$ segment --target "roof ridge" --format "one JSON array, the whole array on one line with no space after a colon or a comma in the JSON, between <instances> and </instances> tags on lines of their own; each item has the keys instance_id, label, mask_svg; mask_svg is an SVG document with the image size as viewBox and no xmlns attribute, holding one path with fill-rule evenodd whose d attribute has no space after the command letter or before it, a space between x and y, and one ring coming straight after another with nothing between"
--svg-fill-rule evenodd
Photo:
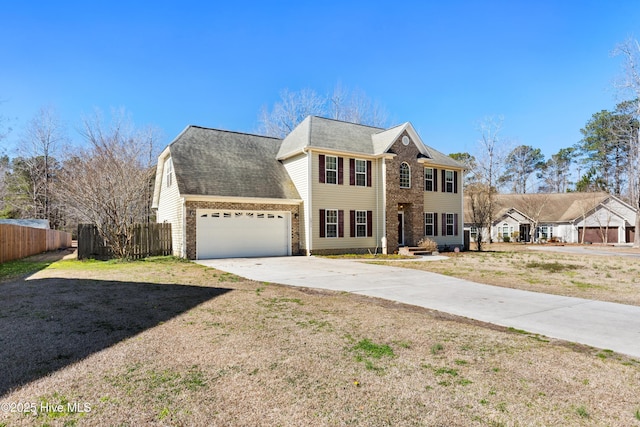
<instances>
[{"instance_id":1,"label":"roof ridge","mask_svg":"<svg viewBox=\"0 0 640 427\"><path fill-rule=\"evenodd\" d=\"M313 119L314 118L341 123L357 126L365 127L374 129L385 130L385 128L380 127L376 126L357 123L331 118L315 115L313 115L309 116Z\"/></svg>"},{"instance_id":2,"label":"roof ridge","mask_svg":"<svg viewBox=\"0 0 640 427\"><path fill-rule=\"evenodd\" d=\"M188 125L187 128L195 128L204 130L208 130L221 132L240 135L253 136L263 138L274 139L282 142L282 138L274 137L273 136L261 135L254 133L235 131L208 127L196 125Z\"/></svg>"}]
</instances>

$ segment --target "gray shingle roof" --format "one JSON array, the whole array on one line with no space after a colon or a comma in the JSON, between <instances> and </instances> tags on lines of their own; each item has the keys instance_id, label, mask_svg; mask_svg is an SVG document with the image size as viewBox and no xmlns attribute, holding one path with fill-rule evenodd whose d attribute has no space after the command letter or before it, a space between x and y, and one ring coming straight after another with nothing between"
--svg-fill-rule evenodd
<instances>
[{"instance_id":1,"label":"gray shingle roof","mask_svg":"<svg viewBox=\"0 0 640 427\"><path fill-rule=\"evenodd\" d=\"M589 193L575 192L573 193L535 193L523 195L524 194L497 194L495 200L495 209L494 220L497 220L507 213L510 209L514 208L527 216L527 206L534 204L542 205L539 221L544 222L569 222L579 218L585 213L596 207L611 195L603 192ZM471 222L470 203L467 196L464 203L465 211L465 222Z\"/></svg>"},{"instance_id":2,"label":"gray shingle roof","mask_svg":"<svg viewBox=\"0 0 640 427\"><path fill-rule=\"evenodd\" d=\"M387 129L357 124L313 116L309 116L294 129L283 141L277 156L283 158L298 152L305 148L314 148L373 155L383 154L405 129L410 125L406 123ZM425 155L426 164L434 164L462 168L461 164L450 157L422 143L418 143L420 151Z\"/></svg>"},{"instance_id":3,"label":"gray shingle roof","mask_svg":"<svg viewBox=\"0 0 640 427\"><path fill-rule=\"evenodd\" d=\"M291 199L299 199L300 197L284 167L276 158L281 143L280 139L193 126L189 126L169 147L179 190L182 195L202 195Z\"/></svg>"}]
</instances>

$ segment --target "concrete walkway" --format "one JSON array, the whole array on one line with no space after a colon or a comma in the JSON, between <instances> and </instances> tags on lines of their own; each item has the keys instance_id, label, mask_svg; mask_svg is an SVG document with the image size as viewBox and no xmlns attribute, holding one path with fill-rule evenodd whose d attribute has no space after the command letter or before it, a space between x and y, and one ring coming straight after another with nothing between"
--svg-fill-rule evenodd
<instances>
[{"instance_id":1,"label":"concrete walkway","mask_svg":"<svg viewBox=\"0 0 640 427\"><path fill-rule=\"evenodd\" d=\"M355 261L308 257L199 260L198 263L254 280L297 286L349 292L381 298L419 306L551 337L611 350L634 357L640 358L640 307L568 297L558 296L485 285L428 272L410 269L367 264Z\"/></svg>"}]
</instances>

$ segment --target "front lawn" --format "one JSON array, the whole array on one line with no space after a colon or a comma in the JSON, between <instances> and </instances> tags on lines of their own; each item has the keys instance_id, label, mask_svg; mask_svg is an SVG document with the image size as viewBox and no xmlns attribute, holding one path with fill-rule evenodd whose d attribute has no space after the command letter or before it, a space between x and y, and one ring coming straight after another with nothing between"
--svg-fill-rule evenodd
<instances>
[{"instance_id":1,"label":"front lawn","mask_svg":"<svg viewBox=\"0 0 640 427\"><path fill-rule=\"evenodd\" d=\"M494 426L505 425L638 425L640 416L640 362L610 352L577 346L518 331L491 326L424 309L351 294L295 288L248 280L202 266L165 257L148 261L123 263L56 262L27 279L0 283L0 425L166 425L225 426L270 425L294 426L356 425L367 426L400 425ZM31 409L24 414L4 409L19 408Z\"/></svg>"}]
</instances>

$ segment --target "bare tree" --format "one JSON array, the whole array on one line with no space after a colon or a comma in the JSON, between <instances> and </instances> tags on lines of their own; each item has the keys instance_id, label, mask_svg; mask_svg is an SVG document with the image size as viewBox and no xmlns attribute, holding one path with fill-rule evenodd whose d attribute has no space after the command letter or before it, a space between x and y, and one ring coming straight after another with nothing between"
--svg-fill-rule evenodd
<instances>
[{"instance_id":1,"label":"bare tree","mask_svg":"<svg viewBox=\"0 0 640 427\"><path fill-rule=\"evenodd\" d=\"M631 94L631 99L637 100L640 99L640 43L634 39L629 39L617 46L613 53L617 56L622 56L623 60L624 72L622 77L616 86L626 94ZM632 202L636 209L635 232L633 247L640 248L640 191L636 190L640 187L640 175L636 173L633 177L634 181L631 185L634 189L636 199ZM630 167L637 171L640 167L640 134L636 131L632 138L629 139L629 150L633 153L631 157L635 163ZM636 102L635 109L632 113L636 120L640 117L640 103Z\"/></svg>"},{"instance_id":2,"label":"bare tree","mask_svg":"<svg viewBox=\"0 0 640 427\"><path fill-rule=\"evenodd\" d=\"M28 123L19 140L18 153L20 158L14 159L13 185L15 201L26 201L26 206L20 204L16 207L23 211L23 215L35 218L48 220L52 228L59 228L61 221L61 217L53 190L53 185L59 165L59 156L61 145L67 141L66 130L52 106L42 107Z\"/></svg>"},{"instance_id":3,"label":"bare tree","mask_svg":"<svg viewBox=\"0 0 640 427\"><path fill-rule=\"evenodd\" d=\"M488 205L482 208L483 211L488 211L493 219L494 207L494 201L497 190L498 180L502 173L509 144L501 139L501 133L504 119L501 117L487 117L478 124L478 129L481 135L479 140L475 157L476 165L476 175L478 182L485 186L488 190L488 197L481 199ZM488 233L491 237L491 222L488 223Z\"/></svg>"},{"instance_id":4,"label":"bare tree","mask_svg":"<svg viewBox=\"0 0 640 427\"><path fill-rule=\"evenodd\" d=\"M285 89L280 94L280 100L276 102L271 110L264 106L259 114L259 123L258 132L265 135L284 138L303 120L308 116L312 115L323 116L348 122L382 127L386 123L388 114L378 103L373 101L361 90L350 91L338 84L332 93L327 95L320 95L312 89L305 89L295 92Z\"/></svg>"},{"instance_id":5,"label":"bare tree","mask_svg":"<svg viewBox=\"0 0 640 427\"><path fill-rule=\"evenodd\" d=\"M477 234L475 239L478 251L481 251L484 239L484 234L485 230L490 230L490 225L493 218L493 204L491 203L492 193L491 189L487 186L482 184L476 183L466 187L465 191L469 205L471 225L476 228Z\"/></svg>"},{"instance_id":6,"label":"bare tree","mask_svg":"<svg viewBox=\"0 0 640 427\"><path fill-rule=\"evenodd\" d=\"M519 206L521 212L531 220L530 235L530 240L532 243L535 239L535 234L541 220L542 215L551 197L550 193L541 193L537 194L522 194Z\"/></svg>"},{"instance_id":7,"label":"bare tree","mask_svg":"<svg viewBox=\"0 0 640 427\"><path fill-rule=\"evenodd\" d=\"M86 221L96 225L99 233L116 257L125 258L130 257L131 225L137 222L143 222L148 211L148 202L149 182L152 169L151 159L156 158L156 142L153 130L136 130L122 111L113 114L110 125L105 125L99 113L84 121L82 134L89 148L78 150L65 161L64 170L59 180L59 189L65 201L81 221Z\"/></svg>"}]
</instances>

